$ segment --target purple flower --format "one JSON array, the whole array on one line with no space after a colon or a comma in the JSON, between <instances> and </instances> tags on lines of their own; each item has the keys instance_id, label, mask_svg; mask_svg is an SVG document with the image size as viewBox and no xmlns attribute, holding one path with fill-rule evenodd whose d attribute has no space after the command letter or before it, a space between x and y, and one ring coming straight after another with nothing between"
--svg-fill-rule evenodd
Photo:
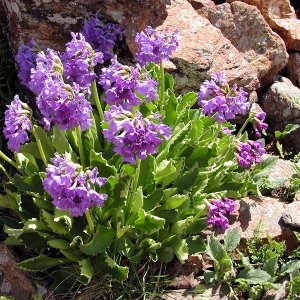
<instances>
[{"instance_id":1,"label":"purple flower","mask_svg":"<svg viewBox=\"0 0 300 300\"><path fill-rule=\"evenodd\" d=\"M95 65L103 63L103 54L100 52L95 52L89 43L85 41L85 39L83 35L79 33L71 33L72 37L72 41L66 44L66 49L62 56L62 60L64 68L64 74L66 78L69 82L74 82L80 85L81 87L90 86L91 82L97 77L93 70Z\"/></svg>"},{"instance_id":2,"label":"purple flower","mask_svg":"<svg viewBox=\"0 0 300 300\"><path fill-rule=\"evenodd\" d=\"M251 120L251 122L253 125L255 136L256 137L261 137L261 132L262 132L268 128L268 124L264 123L265 117L266 117L266 113L263 111L259 111L261 112L256 112Z\"/></svg>"},{"instance_id":3,"label":"purple flower","mask_svg":"<svg viewBox=\"0 0 300 300\"><path fill-rule=\"evenodd\" d=\"M53 80L57 79L61 80L63 72L63 65L59 56L54 50L48 49L46 54L43 52L39 52L37 56L36 63L36 67L31 70L31 80L28 84L29 88L36 94L40 94L43 89L46 82L49 78Z\"/></svg>"},{"instance_id":4,"label":"purple flower","mask_svg":"<svg viewBox=\"0 0 300 300\"><path fill-rule=\"evenodd\" d=\"M212 75L211 81L205 80L200 88L200 91L198 95L198 105L203 108L203 113L208 116L215 116L215 120L218 122L224 122L231 119L235 118L235 116L240 114L243 115L247 114L250 106L250 104L247 100L247 92L240 88L239 89L235 83L231 89L226 81L225 72L219 72Z\"/></svg>"},{"instance_id":5,"label":"purple flower","mask_svg":"<svg viewBox=\"0 0 300 300\"><path fill-rule=\"evenodd\" d=\"M18 95L16 95L10 105L6 106L9 108L5 112L5 118L4 135L7 140L8 138L8 147L11 151L18 152L22 144L29 140L27 131L30 131L32 128L32 124L28 116L30 114L29 107L24 103L20 100Z\"/></svg>"},{"instance_id":6,"label":"purple flower","mask_svg":"<svg viewBox=\"0 0 300 300\"><path fill-rule=\"evenodd\" d=\"M120 26L116 24L110 23L106 23L101 22L97 16L85 21L82 33L85 37L87 42L91 44L91 45L95 51L100 51L104 54L104 61L112 59L113 55L113 49L115 45L117 40L121 40L123 36L123 32Z\"/></svg>"},{"instance_id":7,"label":"purple flower","mask_svg":"<svg viewBox=\"0 0 300 300\"><path fill-rule=\"evenodd\" d=\"M220 227L224 232L229 226L229 221L227 217L228 214L233 214L233 213L235 209L235 201L226 197L219 200L215 199L210 201L208 214L207 219L207 225L212 225L218 227Z\"/></svg>"},{"instance_id":8,"label":"purple flower","mask_svg":"<svg viewBox=\"0 0 300 300\"><path fill-rule=\"evenodd\" d=\"M25 45L21 45L18 50L18 52L16 56L16 61L19 67L19 69L18 76L21 81L22 84L29 88L31 69L35 67L35 62L37 57L37 53L35 50L36 44L33 38L32 38L29 43L30 44Z\"/></svg>"},{"instance_id":9,"label":"purple flower","mask_svg":"<svg viewBox=\"0 0 300 300\"><path fill-rule=\"evenodd\" d=\"M115 152L122 156L124 161L134 164L137 159L145 159L150 154L156 153L158 146L162 143L163 139L168 139L171 135L171 130L169 126L160 123L160 115L154 115L143 118L142 114L137 111L134 116L130 111L127 111L120 107L112 106L110 110L105 112L105 119L108 123L109 129L104 129L103 132L105 138L109 141L113 143Z\"/></svg>"},{"instance_id":10,"label":"purple flower","mask_svg":"<svg viewBox=\"0 0 300 300\"><path fill-rule=\"evenodd\" d=\"M43 90L40 93L37 98L37 105L44 118L43 123L49 131L51 123L57 124L61 130L71 129L75 127L80 126L83 131L90 127L92 123L91 116L92 108L90 104L86 99L86 90L82 89L75 83L71 86L58 79L53 80L50 78L45 81Z\"/></svg>"},{"instance_id":11,"label":"purple flower","mask_svg":"<svg viewBox=\"0 0 300 300\"><path fill-rule=\"evenodd\" d=\"M248 167L254 163L260 163L262 160L262 155L266 152L262 145L262 141L252 141L250 140L246 142L239 142L237 146L236 159L237 157L238 164L244 168Z\"/></svg>"},{"instance_id":12,"label":"purple flower","mask_svg":"<svg viewBox=\"0 0 300 300\"><path fill-rule=\"evenodd\" d=\"M83 171L81 166L72 162L71 159L71 154L67 153L63 155L60 155L56 153L54 158L51 159L52 164L48 164L46 171L46 176L42 183L45 191L49 193L53 201L53 204L59 209L68 211L73 217L81 216L91 207L95 205L102 206L107 198L107 194L101 194L96 191L96 186L101 187L107 182L107 178L98 177L98 170L96 167L92 170Z\"/></svg>"},{"instance_id":13,"label":"purple flower","mask_svg":"<svg viewBox=\"0 0 300 300\"><path fill-rule=\"evenodd\" d=\"M156 32L151 26L147 26L145 31L137 34L135 40L137 44L138 48L136 55L136 61L142 66L144 66L151 62L158 64L164 60L169 60L172 53L178 46L178 30L174 31L170 36L167 31L161 32Z\"/></svg>"},{"instance_id":14,"label":"purple flower","mask_svg":"<svg viewBox=\"0 0 300 300\"><path fill-rule=\"evenodd\" d=\"M105 96L104 101L110 105L120 105L127 110L131 110L133 106L140 105L142 102L140 97L144 97L148 102L157 98L157 83L154 79L150 78L146 71L142 72L139 67L130 67L119 63L115 57L110 66L102 69L102 73L99 77L99 83L103 88L105 92ZM138 98L137 93L139 96Z\"/></svg>"}]
</instances>

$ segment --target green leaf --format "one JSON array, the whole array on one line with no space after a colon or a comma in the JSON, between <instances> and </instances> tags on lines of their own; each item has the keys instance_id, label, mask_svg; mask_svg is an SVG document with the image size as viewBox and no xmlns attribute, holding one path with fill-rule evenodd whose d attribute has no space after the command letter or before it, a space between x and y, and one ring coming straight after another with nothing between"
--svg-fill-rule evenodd
<instances>
[{"instance_id":1,"label":"green leaf","mask_svg":"<svg viewBox=\"0 0 300 300\"><path fill-rule=\"evenodd\" d=\"M250 284L259 284L269 282L271 279L271 275L266 272L266 271L258 269L252 269L248 270L242 270L238 275L238 279L237 277L236 281L245 281L249 283Z\"/></svg>"},{"instance_id":2,"label":"green leaf","mask_svg":"<svg viewBox=\"0 0 300 300\"><path fill-rule=\"evenodd\" d=\"M231 251L233 250L239 245L240 241L240 235L238 227L234 227L236 228L230 229L230 230L226 232L224 239L224 244L225 248L227 251Z\"/></svg>"},{"instance_id":3,"label":"green leaf","mask_svg":"<svg viewBox=\"0 0 300 300\"><path fill-rule=\"evenodd\" d=\"M129 270L128 267L124 267L117 264L117 262L110 257L106 254L98 260L97 263L99 265L99 269L100 269L102 273L106 275L109 274L116 280L121 282L127 279L128 277Z\"/></svg>"},{"instance_id":4,"label":"green leaf","mask_svg":"<svg viewBox=\"0 0 300 300\"><path fill-rule=\"evenodd\" d=\"M50 240L47 242L50 247L58 249L69 249L70 247L70 243L68 241L61 239L52 239L54 240Z\"/></svg>"},{"instance_id":5,"label":"green leaf","mask_svg":"<svg viewBox=\"0 0 300 300\"><path fill-rule=\"evenodd\" d=\"M48 162L54 156L55 150L49 138L48 137L47 132L41 127L34 125L34 129L37 135L41 142L42 147L47 160Z\"/></svg>"},{"instance_id":6,"label":"green leaf","mask_svg":"<svg viewBox=\"0 0 300 300\"><path fill-rule=\"evenodd\" d=\"M143 206L143 197L144 199L142 188L140 185L134 193L133 191L133 195L129 204L130 210L133 213L137 213Z\"/></svg>"},{"instance_id":7,"label":"green leaf","mask_svg":"<svg viewBox=\"0 0 300 300\"><path fill-rule=\"evenodd\" d=\"M94 255L98 253L101 253L105 252L115 237L115 232L112 228L108 228L104 226L98 224L96 232L93 237L91 241L89 243L81 245L80 250L84 253L90 255Z\"/></svg>"},{"instance_id":8,"label":"green leaf","mask_svg":"<svg viewBox=\"0 0 300 300\"><path fill-rule=\"evenodd\" d=\"M177 105L177 100L174 94L171 90L167 90L166 95L166 101L164 107L165 112L165 116L164 121L163 119L164 124L171 125L171 126L176 123L177 117L176 107Z\"/></svg>"},{"instance_id":9,"label":"green leaf","mask_svg":"<svg viewBox=\"0 0 300 300\"><path fill-rule=\"evenodd\" d=\"M155 180L157 184L163 181L165 177L177 171L174 165L173 164L173 160L164 160L156 167L155 172Z\"/></svg>"},{"instance_id":10,"label":"green leaf","mask_svg":"<svg viewBox=\"0 0 300 300\"><path fill-rule=\"evenodd\" d=\"M17 194L15 193L8 194L0 195L0 207L8 208L13 210L17 210L18 208L18 203L16 199L17 199L18 196L19 198L21 197Z\"/></svg>"},{"instance_id":11,"label":"green leaf","mask_svg":"<svg viewBox=\"0 0 300 300\"><path fill-rule=\"evenodd\" d=\"M28 271L42 271L61 265L66 263L70 260L63 258L52 258L45 255L41 255L25 260L21 262L17 263L17 266L22 269Z\"/></svg>"},{"instance_id":12,"label":"green leaf","mask_svg":"<svg viewBox=\"0 0 300 300\"><path fill-rule=\"evenodd\" d=\"M36 142L31 142L29 143L28 143L21 145L19 152L22 153L26 153L32 155L34 158L41 159L40 153Z\"/></svg>"},{"instance_id":13,"label":"green leaf","mask_svg":"<svg viewBox=\"0 0 300 300\"><path fill-rule=\"evenodd\" d=\"M56 233L62 234L66 234L70 231L71 227L69 221L72 218L66 214L68 213L64 211L61 216L57 216L53 215L42 209L40 211L40 218L49 229ZM66 216L65 218L63 214L67 215Z\"/></svg>"},{"instance_id":14,"label":"green leaf","mask_svg":"<svg viewBox=\"0 0 300 300\"><path fill-rule=\"evenodd\" d=\"M183 98L178 99L179 104L178 104L177 109L178 113L183 112L188 109L189 110L197 101L197 93L193 92L188 92L181 97Z\"/></svg>"},{"instance_id":15,"label":"green leaf","mask_svg":"<svg viewBox=\"0 0 300 300\"><path fill-rule=\"evenodd\" d=\"M300 269L300 260L293 260L295 261L290 261L283 265L282 266L280 272L282 275L287 273L291 273L296 269Z\"/></svg>"},{"instance_id":16,"label":"green leaf","mask_svg":"<svg viewBox=\"0 0 300 300\"><path fill-rule=\"evenodd\" d=\"M102 153L95 152L93 149L90 152L90 161L92 166L98 168L100 175L100 176L105 177L115 176L117 171L116 167L112 165L111 166L105 158L104 158Z\"/></svg>"},{"instance_id":17,"label":"green leaf","mask_svg":"<svg viewBox=\"0 0 300 300\"><path fill-rule=\"evenodd\" d=\"M228 257L227 253L225 249L219 241L213 236L208 236L207 239L207 244L206 253L215 261L220 262L224 259L227 259Z\"/></svg>"},{"instance_id":18,"label":"green leaf","mask_svg":"<svg viewBox=\"0 0 300 300\"><path fill-rule=\"evenodd\" d=\"M154 183L154 176L155 164L155 160L153 156L152 155L148 155L146 159L142 160L140 166L140 174L142 174L142 176L139 176L138 185L136 186L143 186L145 189L149 184Z\"/></svg>"},{"instance_id":19,"label":"green leaf","mask_svg":"<svg viewBox=\"0 0 300 300\"><path fill-rule=\"evenodd\" d=\"M63 130L58 129L57 125L56 125L52 127L53 132L52 139L52 144L57 152L61 154L67 152L71 153L72 149L67 138L66 137L65 131Z\"/></svg>"},{"instance_id":20,"label":"green leaf","mask_svg":"<svg viewBox=\"0 0 300 300\"><path fill-rule=\"evenodd\" d=\"M79 281L86 285L87 284L90 282L93 276L94 272L92 265L89 259L81 259L83 260L79 261L80 271L80 277Z\"/></svg>"},{"instance_id":21,"label":"green leaf","mask_svg":"<svg viewBox=\"0 0 300 300\"><path fill-rule=\"evenodd\" d=\"M278 256L276 255L272 257L271 257L267 260L265 262L262 269L268 273L271 277L275 277L277 269L278 269Z\"/></svg>"},{"instance_id":22,"label":"green leaf","mask_svg":"<svg viewBox=\"0 0 300 300\"><path fill-rule=\"evenodd\" d=\"M15 186L22 191L28 192L32 192L42 194L44 193L44 190L42 185L42 181L39 175L28 176L24 177L19 175L20 174L15 174L14 179Z\"/></svg>"},{"instance_id":23,"label":"green leaf","mask_svg":"<svg viewBox=\"0 0 300 300\"><path fill-rule=\"evenodd\" d=\"M190 198L186 195L178 194L172 196L166 200L166 209L168 210L175 209L182 205L183 203L189 199Z\"/></svg>"},{"instance_id":24,"label":"green leaf","mask_svg":"<svg viewBox=\"0 0 300 300\"><path fill-rule=\"evenodd\" d=\"M188 245L185 239L179 239L179 240L176 244L174 248L176 257L177 257L179 261L183 264L188 257L189 253Z\"/></svg>"},{"instance_id":25,"label":"green leaf","mask_svg":"<svg viewBox=\"0 0 300 300\"><path fill-rule=\"evenodd\" d=\"M186 239L186 240L188 247L189 251L189 255L192 255L196 253L203 253L205 252L206 246L203 239L198 236L190 236L190 237Z\"/></svg>"},{"instance_id":26,"label":"green leaf","mask_svg":"<svg viewBox=\"0 0 300 300\"><path fill-rule=\"evenodd\" d=\"M142 230L143 233L147 234L151 234L158 231L163 228L165 223L165 219L161 218L158 217L146 212L142 209L140 209L138 213L138 218L135 222L134 224L136 228Z\"/></svg>"}]
</instances>

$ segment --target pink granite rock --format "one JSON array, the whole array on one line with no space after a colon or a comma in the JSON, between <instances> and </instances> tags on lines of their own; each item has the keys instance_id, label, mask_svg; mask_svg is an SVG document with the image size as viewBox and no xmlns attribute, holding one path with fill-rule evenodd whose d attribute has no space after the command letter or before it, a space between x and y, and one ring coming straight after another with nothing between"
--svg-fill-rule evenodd
<instances>
[{"instance_id":1,"label":"pink granite rock","mask_svg":"<svg viewBox=\"0 0 300 300\"><path fill-rule=\"evenodd\" d=\"M240 1L256 6L260 10L266 21L270 26L273 29L282 37L285 42L287 49L300 50L300 20L298 20L294 9L291 5L289 0L266 0L262 1L258 0L242 0ZM232 2L235 0L227 0L227 2Z\"/></svg>"},{"instance_id":2,"label":"pink granite rock","mask_svg":"<svg viewBox=\"0 0 300 300\"><path fill-rule=\"evenodd\" d=\"M287 65L288 61L288 57L283 40L275 33L272 30L256 7L237 1L230 4L226 3L215 6L206 6L197 11L202 15L206 17L213 25L221 30L223 35L228 38L235 47L243 54L246 61L253 67L257 74L261 86L264 86L272 81L279 71Z\"/></svg>"}]
</instances>

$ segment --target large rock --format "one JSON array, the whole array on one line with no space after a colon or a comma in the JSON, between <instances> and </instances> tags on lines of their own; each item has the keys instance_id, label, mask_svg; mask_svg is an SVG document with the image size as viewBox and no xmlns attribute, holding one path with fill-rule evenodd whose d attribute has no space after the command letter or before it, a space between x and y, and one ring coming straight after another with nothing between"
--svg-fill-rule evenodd
<instances>
[{"instance_id":1,"label":"large rock","mask_svg":"<svg viewBox=\"0 0 300 300\"><path fill-rule=\"evenodd\" d=\"M289 54L289 59L287 67L287 71L289 79L291 80L294 85L300 88L300 52L293 52Z\"/></svg>"},{"instance_id":2,"label":"large rock","mask_svg":"<svg viewBox=\"0 0 300 300\"><path fill-rule=\"evenodd\" d=\"M12 252L7 245L1 244L0 247L0 295L11 296L16 300L32 299L33 295L34 295L35 291L31 283L21 270L16 267L16 263L15 258Z\"/></svg>"},{"instance_id":3,"label":"large rock","mask_svg":"<svg viewBox=\"0 0 300 300\"><path fill-rule=\"evenodd\" d=\"M184 0L173 0L167 8L167 16L163 23L158 29L167 27L173 30L178 29L180 34L180 41L178 49L173 53L172 60L178 69L173 73L178 89L184 89L198 88L200 83L207 75L220 70L225 70L229 82L238 82L240 85L245 86L249 89L254 89L258 87L259 83L256 70L246 61L243 54L236 49L229 39L224 36L220 30L215 27L205 18L199 15L190 3Z\"/></svg>"},{"instance_id":4,"label":"large rock","mask_svg":"<svg viewBox=\"0 0 300 300\"><path fill-rule=\"evenodd\" d=\"M226 3L217 6L207 5L197 11L209 20L213 25L221 30L223 35L228 38L235 47L243 54L245 59L255 70L262 86L271 82L278 73L288 62L288 57L283 40L276 34L272 30L266 22L260 12L256 7L239 1L236 1L230 4Z\"/></svg>"},{"instance_id":5,"label":"large rock","mask_svg":"<svg viewBox=\"0 0 300 300\"><path fill-rule=\"evenodd\" d=\"M261 12L265 19L272 29L273 29L282 37L285 42L287 49L300 50L300 20L298 20L294 9L291 5L289 0L263 0L265 1L257 0L240 0L246 3L256 6ZM227 0L227 2L232 2L235 0Z\"/></svg>"},{"instance_id":6,"label":"large rock","mask_svg":"<svg viewBox=\"0 0 300 300\"><path fill-rule=\"evenodd\" d=\"M271 85L267 92L263 95L261 99L260 104L262 108L267 114L268 122L273 128L273 129L283 131L283 130L287 124L300 124L300 89L293 85L291 81L283 77L281 77L275 82ZM286 141L288 146L296 150L300 150L300 130L298 129L288 135Z\"/></svg>"},{"instance_id":7,"label":"large rock","mask_svg":"<svg viewBox=\"0 0 300 300\"><path fill-rule=\"evenodd\" d=\"M28 41L31 36L35 37L38 43L44 46L58 49L62 49L65 43L70 40L70 31L79 31L82 27L83 21L92 15L99 11L107 15L113 20L121 24L125 30L126 37L131 41L137 32L143 29L150 24L155 27L160 24L166 15L166 4L170 1L158 0L102 0L98 1L94 0L79 0L66 2L57 0L53 1L39 0L0 0L0 11L6 12L0 16L2 23L7 24L10 41L14 50L21 44Z\"/></svg>"}]
</instances>

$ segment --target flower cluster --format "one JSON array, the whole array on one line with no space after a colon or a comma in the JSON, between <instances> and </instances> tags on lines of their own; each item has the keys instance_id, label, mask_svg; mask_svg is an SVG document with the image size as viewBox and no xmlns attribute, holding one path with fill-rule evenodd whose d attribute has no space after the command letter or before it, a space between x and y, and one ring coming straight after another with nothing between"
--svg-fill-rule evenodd
<instances>
[{"instance_id":1,"label":"flower cluster","mask_svg":"<svg viewBox=\"0 0 300 300\"><path fill-rule=\"evenodd\" d=\"M246 168L250 166L254 163L260 163L262 160L262 155L265 153L265 149L264 149L261 141L254 141L250 140L246 142L238 142L236 156L238 164L244 168Z\"/></svg>"},{"instance_id":2,"label":"flower cluster","mask_svg":"<svg viewBox=\"0 0 300 300\"><path fill-rule=\"evenodd\" d=\"M150 154L156 153L158 146L162 143L163 139L168 139L171 134L171 130L169 126L160 123L160 116L158 115L148 116L147 118L143 118L142 114L137 111L134 116L131 112L125 110L119 106L112 106L110 110L105 113L105 119L108 123L109 129L104 129L103 132L105 138L114 144L114 151L124 158L123 160L132 164L136 163L136 159L145 159ZM159 122L155 124L153 121Z\"/></svg>"},{"instance_id":3,"label":"flower cluster","mask_svg":"<svg viewBox=\"0 0 300 300\"><path fill-rule=\"evenodd\" d=\"M121 105L124 109L131 110L133 106L139 105L143 102L141 100L137 95L144 97L147 102L154 100L158 97L157 92L157 83L154 79L149 77L148 73L144 71L143 73L139 67L130 67L119 63L115 57L111 62L110 66L102 69L102 73L99 77L99 83L103 88L105 92L105 96L104 101L110 105Z\"/></svg>"},{"instance_id":4,"label":"flower cluster","mask_svg":"<svg viewBox=\"0 0 300 300\"><path fill-rule=\"evenodd\" d=\"M265 117L266 117L266 113L264 112L265 111L255 112L254 116L251 121L253 125L254 133L255 137L261 137L261 132L262 132L268 128L268 124L264 123Z\"/></svg>"},{"instance_id":5,"label":"flower cluster","mask_svg":"<svg viewBox=\"0 0 300 300\"><path fill-rule=\"evenodd\" d=\"M36 63L36 67L31 69L31 79L28 85L32 92L38 95L41 93L48 80L61 80L63 72L63 65L58 53L50 49L48 49L46 53L42 51L37 54Z\"/></svg>"},{"instance_id":6,"label":"flower cluster","mask_svg":"<svg viewBox=\"0 0 300 300\"><path fill-rule=\"evenodd\" d=\"M35 49L36 48L36 44L33 37L27 45L21 45L18 50L18 52L16 56L16 61L19 67L19 69L18 76L21 81L22 84L29 88L31 69L35 67L35 62L37 57L37 53Z\"/></svg>"},{"instance_id":7,"label":"flower cluster","mask_svg":"<svg viewBox=\"0 0 300 300\"><path fill-rule=\"evenodd\" d=\"M113 56L113 49L116 43L116 41L122 39L123 35L123 31L119 25L111 23L106 23L101 22L97 16L85 21L82 33L85 37L87 42L89 42L95 51L102 51L105 61L110 60Z\"/></svg>"},{"instance_id":8,"label":"flower cluster","mask_svg":"<svg viewBox=\"0 0 300 300\"><path fill-rule=\"evenodd\" d=\"M46 192L48 192L53 200L53 204L60 209L68 211L73 217L81 216L91 207L95 205L98 206L102 206L107 198L107 194L100 194L95 190L96 186L101 187L107 182L107 178L98 177L98 171L96 167L92 170L82 171L80 165L76 164L71 161L71 155L68 153L64 155L60 155L56 153L54 158L52 158L52 164L49 164L46 169L46 176L43 182L43 186Z\"/></svg>"},{"instance_id":9,"label":"flower cluster","mask_svg":"<svg viewBox=\"0 0 300 300\"><path fill-rule=\"evenodd\" d=\"M65 130L74 128L79 126L83 131L89 128L92 123L91 114L92 108L90 104L86 99L85 90L82 90L80 86L76 84L71 86L59 80L51 81L53 80L48 80L44 88L38 96L37 99L37 105L43 117L43 123L46 129L50 130L51 123L57 124L61 130Z\"/></svg>"},{"instance_id":10,"label":"flower cluster","mask_svg":"<svg viewBox=\"0 0 300 300\"><path fill-rule=\"evenodd\" d=\"M135 42L137 43L138 49L135 56L138 63L142 66L144 66L151 62L159 64L164 60L169 60L172 53L178 46L178 30L174 31L172 34L168 34L167 30L164 32L156 32L151 26L147 26L144 32L139 33L136 35Z\"/></svg>"},{"instance_id":11,"label":"flower cluster","mask_svg":"<svg viewBox=\"0 0 300 300\"><path fill-rule=\"evenodd\" d=\"M102 63L102 53L95 53L89 44L85 41L83 36L72 33L73 40L67 44L67 48L61 59L58 53L49 49L46 53L40 52L36 60L36 67L31 70L31 80L28 85L37 96L36 103L43 117L42 123L48 131L52 123L57 124L60 129L71 129L75 127L80 126L83 131L91 126L91 115L92 108L87 99L90 95L89 86L96 76L93 71L93 67L98 63ZM64 80L64 75L70 84L66 84Z\"/></svg>"},{"instance_id":12,"label":"flower cluster","mask_svg":"<svg viewBox=\"0 0 300 300\"><path fill-rule=\"evenodd\" d=\"M229 224L229 221L227 217L228 214L233 214L233 213L235 209L235 201L226 197L219 200L215 199L210 201L208 214L207 219L207 225L212 225L218 227L219 227L224 231L228 228Z\"/></svg>"},{"instance_id":13,"label":"flower cluster","mask_svg":"<svg viewBox=\"0 0 300 300\"><path fill-rule=\"evenodd\" d=\"M249 110L250 104L247 99L247 92L242 89L243 88L238 88L236 84L230 88L226 80L225 73L223 72L218 72L213 74L211 80L205 80L201 86L200 91L198 95L198 105L203 108L203 113L208 116L215 116L215 120L218 122L224 122L228 120L234 119L238 115L246 115Z\"/></svg>"},{"instance_id":14,"label":"flower cluster","mask_svg":"<svg viewBox=\"0 0 300 300\"><path fill-rule=\"evenodd\" d=\"M96 75L93 70L95 65L103 63L103 56L102 52L95 52L89 43L85 41L85 39L83 35L79 33L72 33L72 41L66 44L66 49L62 56L62 60L64 68L64 75L69 82L74 82L78 84L83 88L87 86L88 88L91 83L96 77Z\"/></svg>"},{"instance_id":15,"label":"flower cluster","mask_svg":"<svg viewBox=\"0 0 300 300\"><path fill-rule=\"evenodd\" d=\"M18 95L16 95L10 105L8 105L8 109L5 112L5 124L3 132L4 132L4 137L8 139L8 147L11 151L18 152L22 144L29 140L27 131L30 131L32 128L32 124L28 116L30 112L28 105L24 103L20 100Z\"/></svg>"}]
</instances>

